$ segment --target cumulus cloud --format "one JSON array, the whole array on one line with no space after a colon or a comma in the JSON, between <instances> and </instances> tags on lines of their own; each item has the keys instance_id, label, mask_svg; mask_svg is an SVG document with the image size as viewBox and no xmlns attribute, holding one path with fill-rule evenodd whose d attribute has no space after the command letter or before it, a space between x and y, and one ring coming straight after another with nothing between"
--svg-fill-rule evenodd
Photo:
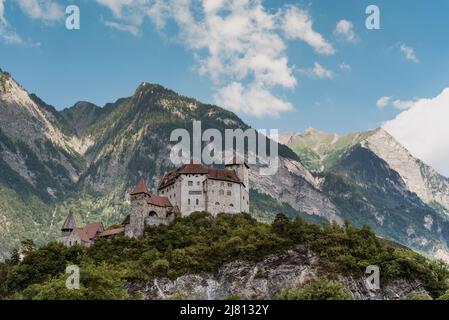
<instances>
[{"instance_id":1,"label":"cumulus cloud","mask_svg":"<svg viewBox=\"0 0 449 320\"><path fill-rule=\"evenodd\" d=\"M335 76L332 70L327 69L321 65L317 62L315 62L313 68L300 70L303 74L307 75L313 78L324 79L331 79Z\"/></svg>"},{"instance_id":2,"label":"cumulus cloud","mask_svg":"<svg viewBox=\"0 0 449 320\"><path fill-rule=\"evenodd\" d=\"M262 87L255 85L245 86L237 82L232 82L232 83L218 90L214 97L217 103L236 112L248 113L257 117L268 116L278 117L281 112L293 110L292 104L276 97L268 90Z\"/></svg>"},{"instance_id":3,"label":"cumulus cloud","mask_svg":"<svg viewBox=\"0 0 449 320\"><path fill-rule=\"evenodd\" d=\"M417 100L398 100L400 99L393 100L393 97L389 96L383 96L376 102L376 106L381 109L386 107L390 107L390 106L400 110L406 110L412 108L415 104Z\"/></svg>"},{"instance_id":4,"label":"cumulus cloud","mask_svg":"<svg viewBox=\"0 0 449 320\"><path fill-rule=\"evenodd\" d=\"M335 53L335 50L331 44L324 39L322 35L317 32L313 29L313 22L309 14L305 11L297 7L293 6L288 6L284 14L282 27L288 39L300 39L308 44L318 53L326 55L331 55Z\"/></svg>"},{"instance_id":5,"label":"cumulus cloud","mask_svg":"<svg viewBox=\"0 0 449 320\"><path fill-rule=\"evenodd\" d=\"M55 1L51 0L17 0L17 2L22 11L30 17L37 20L41 20L45 22L52 22L57 21L63 19L64 15L64 8L59 4Z\"/></svg>"},{"instance_id":6,"label":"cumulus cloud","mask_svg":"<svg viewBox=\"0 0 449 320\"><path fill-rule=\"evenodd\" d=\"M231 110L257 116L275 116L283 112L294 109L292 104L274 94L275 88L290 89L296 88L297 80L293 73L293 67L289 65L287 53L287 40L303 40L319 54L334 54L334 49L313 27L312 19L307 12L293 6L287 6L275 12L267 11L260 0L173 0L169 1L155 0L95 0L100 4L109 8L115 18L121 24L113 25L108 21L108 26L135 34L147 17L162 31L169 22L174 22L179 32L175 38L192 51L197 60L197 70L202 75L210 77L216 90L214 96L215 102ZM125 27L126 23L134 28Z\"/></svg>"},{"instance_id":7,"label":"cumulus cloud","mask_svg":"<svg viewBox=\"0 0 449 320\"><path fill-rule=\"evenodd\" d=\"M0 37L4 42L9 43L18 44L22 44L23 42L22 38L15 32L9 24L5 17L5 0L0 0Z\"/></svg>"},{"instance_id":8,"label":"cumulus cloud","mask_svg":"<svg viewBox=\"0 0 449 320\"><path fill-rule=\"evenodd\" d=\"M417 57L413 48L403 44L400 45L400 50L404 55L406 59L414 62L418 64L419 60Z\"/></svg>"},{"instance_id":9,"label":"cumulus cloud","mask_svg":"<svg viewBox=\"0 0 449 320\"><path fill-rule=\"evenodd\" d=\"M354 27L352 22L343 19L338 22L334 31L335 35L348 42L356 42L358 38L354 30Z\"/></svg>"},{"instance_id":10,"label":"cumulus cloud","mask_svg":"<svg viewBox=\"0 0 449 320\"><path fill-rule=\"evenodd\" d=\"M383 124L383 128L392 135L412 153L413 155L427 163L444 175L449 176L449 150L447 140L449 133L448 118L449 120L449 88L445 88L437 97L426 99L420 99L412 102L408 109L402 112L394 119Z\"/></svg>"},{"instance_id":11,"label":"cumulus cloud","mask_svg":"<svg viewBox=\"0 0 449 320\"><path fill-rule=\"evenodd\" d=\"M415 106L416 101L408 100L397 100L393 101L393 106L398 109L402 110L406 110L411 108Z\"/></svg>"},{"instance_id":12,"label":"cumulus cloud","mask_svg":"<svg viewBox=\"0 0 449 320\"><path fill-rule=\"evenodd\" d=\"M376 101L376 106L379 108L384 108L390 105L392 97L388 96L384 96L380 98L379 98L377 102Z\"/></svg>"}]
</instances>

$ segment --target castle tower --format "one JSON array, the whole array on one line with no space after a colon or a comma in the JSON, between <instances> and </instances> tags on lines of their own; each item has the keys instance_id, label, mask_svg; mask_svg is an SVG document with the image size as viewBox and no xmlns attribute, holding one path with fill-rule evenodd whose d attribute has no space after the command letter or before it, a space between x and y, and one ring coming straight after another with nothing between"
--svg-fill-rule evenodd
<instances>
[{"instance_id":1,"label":"castle tower","mask_svg":"<svg viewBox=\"0 0 449 320\"><path fill-rule=\"evenodd\" d=\"M141 179L137 185L134 189L130 194L131 208L130 218L130 222L125 231L126 235L130 237L138 237L142 235L144 230L145 224L145 218L147 213L148 203L151 198L150 192L148 190L147 185L144 179Z\"/></svg>"},{"instance_id":2,"label":"castle tower","mask_svg":"<svg viewBox=\"0 0 449 320\"><path fill-rule=\"evenodd\" d=\"M234 170L239 178L243 183L245 187L245 189L249 194L249 167L245 160L239 157L235 156L234 156L232 161L226 164L226 169L230 170Z\"/></svg>"},{"instance_id":3,"label":"castle tower","mask_svg":"<svg viewBox=\"0 0 449 320\"><path fill-rule=\"evenodd\" d=\"M61 237L64 238L70 236L70 235L76 227L76 222L73 213L70 211L62 227L61 228Z\"/></svg>"}]
</instances>

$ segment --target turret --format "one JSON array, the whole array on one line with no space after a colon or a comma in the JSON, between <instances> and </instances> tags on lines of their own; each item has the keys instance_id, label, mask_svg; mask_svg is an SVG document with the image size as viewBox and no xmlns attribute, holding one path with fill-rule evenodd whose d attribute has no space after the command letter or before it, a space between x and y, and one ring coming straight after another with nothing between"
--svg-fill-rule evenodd
<instances>
[{"instance_id":1,"label":"turret","mask_svg":"<svg viewBox=\"0 0 449 320\"><path fill-rule=\"evenodd\" d=\"M146 183L142 178L134 189L130 194L131 206L130 222L128 226L125 230L125 233L130 237L137 237L142 235L144 229L147 205L151 198L151 196Z\"/></svg>"},{"instance_id":2,"label":"turret","mask_svg":"<svg viewBox=\"0 0 449 320\"><path fill-rule=\"evenodd\" d=\"M69 236L73 231L76 227L76 222L73 213L70 211L61 229L61 235L63 238Z\"/></svg>"},{"instance_id":3,"label":"turret","mask_svg":"<svg viewBox=\"0 0 449 320\"><path fill-rule=\"evenodd\" d=\"M226 169L230 170L234 170L242 183L244 184L246 190L249 192L249 167L245 160L239 157L235 156L234 156L232 161L226 164Z\"/></svg>"}]
</instances>

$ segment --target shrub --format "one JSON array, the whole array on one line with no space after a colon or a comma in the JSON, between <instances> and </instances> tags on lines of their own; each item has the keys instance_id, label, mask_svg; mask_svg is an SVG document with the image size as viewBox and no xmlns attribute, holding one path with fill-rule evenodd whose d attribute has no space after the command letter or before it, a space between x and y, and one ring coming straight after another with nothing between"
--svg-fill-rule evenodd
<instances>
[{"instance_id":1,"label":"shrub","mask_svg":"<svg viewBox=\"0 0 449 320\"><path fill-rule=\"evenodd\" d=\"M351 300L352 296L350 292L345 288L343 286L340 281L336 280L332 280L325 278L315 278L306 284L301 288L285 288L280 291L277 296L277 299L284 300Z\"/></svg>"},{"instance_id":2,"label":"shrub","mask_svg":"<svg viewBox=\"0 0 449 320\"><path fill-rule=\"evenodd\" d=\"M406 299L407 300L433 300L427 293L423 293L417 292L416 293L412 293L407 296Z\"/></svg>"}]
</instances>

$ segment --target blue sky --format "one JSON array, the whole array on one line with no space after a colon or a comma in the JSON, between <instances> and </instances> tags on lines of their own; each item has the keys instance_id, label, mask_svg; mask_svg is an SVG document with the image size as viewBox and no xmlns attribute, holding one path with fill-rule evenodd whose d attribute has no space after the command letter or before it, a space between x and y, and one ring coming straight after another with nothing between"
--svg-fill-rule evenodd
<instances>
[{"instance_id":1,"label":"blue sky","mask_svg":"<svg viewBox=\"0 0 449 320\"><path fill-rule=\"evenodd\" d=\"M369 1L356 0L276 1L241 0L172 0L170 8L161 8L161 0L98 0L94 1L18 0L0 0L0 68L10 72L25 88L61 110L80 100L87 100L101 106L120 97L131 95L141 81L158 83L204 102L219 103L234 111L249 124L257 128L277 128L281 131L301 131L308 127L340 133L371 129L411 109L419 99L437 97L449 84L449 41L446 34L449 29L449 2L445 0L425 1L421 0ZM69 3L78 5L81 12L81 29L69 31L65 27L64 10ZM370 4L376 4L380 10L381 30L368 30L365 26L365 9ZM238 17L247 16L261 20L247 28L238 28L241 19L226 24L216 21L216 17L228 17L233 14ZM253 60L240 57L246 54L256 56ZM244 9L230 4L245 3ZM181 7L185 2L192 2L190 7ZM221 5L223 10L213 11Z\"/></svg>"}]
</instances>

